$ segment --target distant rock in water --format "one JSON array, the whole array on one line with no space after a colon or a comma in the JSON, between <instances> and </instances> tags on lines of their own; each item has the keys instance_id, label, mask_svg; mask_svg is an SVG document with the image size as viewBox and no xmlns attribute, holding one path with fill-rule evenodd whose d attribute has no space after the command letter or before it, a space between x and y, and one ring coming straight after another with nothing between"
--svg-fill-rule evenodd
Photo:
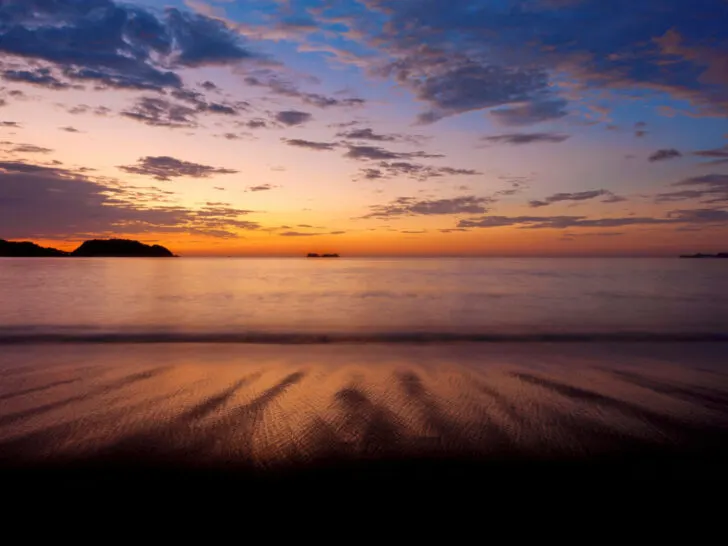
<instances>
[{"instance_id":1,"label":"distant rock in water","mask_svg":"<svg viewBox=\"0 0 728 546\"><path fill-rule=\"evenodd\" d=\"M125 239L93 239L85 242L70 254L75 257L176 257L173 253L166 248L160 245L147 245L138 241Z\"/></svg>"},{"instance_id":2,"label":"distant rock in water","mask_svg":"<svg viewBox=\"0 0 728 546\"><path fill-rule=\"evenodd\" d=\"M700 253L689 255L681 255L680 258L728 258L728 252L722 252L724 253L710 254L704 254Z\"/></svg>"},{"instance_id":3,"label":"distant rock in water","mask_svg":"<svg viewBox=\"0 0 728 546\"><path fill-rule=\"evenodd\" d=\"M60 257L70 255L67 252L48 247L43 247L31 242L26 241L22 242L13 242L0 239L0 257Z\"/></svg>"},{"instance_id":4,"label":"distant rock in water","mask_svg":"<svg viewBox=\"0 0 728 546\"><path fill-rule=\"evenodd\" d=\"M307 253L307 258L340 258L339 254L325 254L309 253L308 255Z\"/></svg>"}]
</instances>

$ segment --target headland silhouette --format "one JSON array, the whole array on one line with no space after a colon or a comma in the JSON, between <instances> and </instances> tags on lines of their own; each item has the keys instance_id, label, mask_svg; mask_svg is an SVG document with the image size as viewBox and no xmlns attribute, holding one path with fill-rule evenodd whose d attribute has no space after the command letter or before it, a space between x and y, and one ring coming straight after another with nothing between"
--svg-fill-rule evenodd
<instances>
[{"instance_id":1,"label":"headland silhouette","mask_svg":"<svg viewBox=\"0 0 728 546\"><path fill-rule=\"evenodd\" d=\"M159 245L148 245L135 240L123 239L96 239L85 241L77 248L72 253L49 247L44 247L28 241L14 242L0 239L0 257L176 257L167 247Z\"/></svg>"}]
</instances>

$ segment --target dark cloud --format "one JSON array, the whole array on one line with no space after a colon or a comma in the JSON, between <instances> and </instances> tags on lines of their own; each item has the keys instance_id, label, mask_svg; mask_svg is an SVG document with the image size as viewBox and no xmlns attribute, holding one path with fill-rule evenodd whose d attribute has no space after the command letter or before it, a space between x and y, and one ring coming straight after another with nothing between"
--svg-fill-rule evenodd
<instances>
[{"instance_id":1,"label":"dark cloud","mask_svg":"<svg viewBox=\"0 0 728 546\"><path fill-rule=\"evenodd\" d=\"M51 63L60 69L67 80L89 81L102 88L158 89L180 87L181 79L170 67L195 67L233 63L253 57L251 51L244 46L239 36L219 20L170 8L160 12L107 0L6 0L0 4L0 51L30 60ZM44 84L54 84L49 80Z\"/></svg>"},{"instance_id":2,"label":"dark cloud","mask_svg":"<svg viewBox=\"0 0 728 546\"><path fill-rule=\"evenodd\" d=\"M560 99L549 99L545 100L536 100L510 107L493 110L489 113L498 123L508 126L524 126L557 119L564 117L569 113L566 111L567 101Z\"/></svg>"},{"instance_id":3,"label":"dark cloud","mask_svg":"<svg viewBox=\"0 0 728 546\"><path fill-rule=\"evenodd\" d=\"M559 143L567 140L571 136L557 133L512 133L508 134L504 134L491 136L481 137L481 141L496 144L523 145L526 144L546 142L547 143Z\"/></svg>"},{"instance_id":4,"label":"dark cloud","mask_svg":"<svg viewBox=\"0 0 728 546\"><path fill-rule=\"evenodd\" d=\"M199 84L199 86L208 91L215 91L219 89L217 85L210 81L204 81Z\"/></svg>"},{"instance_id":5,"label":"dark cloud","mask_svg":"<svg viewBox=\"0 0 728 546\"><path fill-rule=\"evenodd\" d=\"M405 161L383 161L378 164L377 168L364 168L360 170L364 179L368 180L387 179L399 176L403 176L421 181L447 176L470 176L483 174L481 172L473 169L468 169L448 167L440 167L427 165Z\"/></svg>"},{"instance_id":6,"label":"dark cloud","mask_svg":"<svg viewBox=\"0 0 728 546\"><path fill-rule=\"evenodd\" d=\"M274 186L270 184L260 184L262 185L257 185L248 187L246 191L254 192L267 191L274 189L277 186Z\"/></svg>"},{"instance_id":7,"label":"dark cloud","mask_svg":"<svg viewBox=\"0 0 728 546\"><path fill-rule=\"evenodd\" d=\"M239 111L247 110L250 106L247 102L239 101L233 104L227 103L210 102L206 100L205 96L201 93L187 89L173 89L170 94L174 98L188 103L194 107L199 113L208 113L228 115L238 115Z\"/></svg>"},{"instance_id":8,"label":"dark cloud","mask_svg":"<svg viewBox=\"0 0 728 546\"><path fill-rule=\"evenodd\" d=\"M128 173L151 176L158 180L165 181L178 177L207 178L217 174L234 174L239 172L235 170L215 167L181 160L167 156L147 156L139 159L136 165L119 166L118 168Z\"/></svg>"},{"instance_id":9,"label":"dark cloud","mask_svg":"<svg viewBox=\"0 0 728 546\"><path fill-rule=\"evenodd\" d=\"M287 110L276 113L275 118L277 121L287 126L295 126L300 125L309 121L312 119L312 115L309 113L293 110Z\"/></svg>"},{"instance_id":10,"label":"dark cloud","mask_svg":"<svg viewBox=\"0 0 728 546\"><path fill-rule=\"evenodd\" d=\"M605 196L607 198L601 202L610 203L625 201L625 198L618 196L607 190L600 189L596 190L568 193L556 193L542 200L533 200L528 203L533 208L543 207L554 203L570 201L573 202L589 200Z\"/></svg>"},{"instance_id":11,"label":"dark cloud","mask_svg":"<svg viewBox=\"0 0 728 546\"><path fill-rule=\"evenodd\" d=\"M253 53L242 45L239 35L228 28L222 21L199 14L195 14L174 9L166 9L166 21L177 50L173 52L172 57L179 64L190 67L229 64L254 57Z\"/></svg>"},{"instance_id":12,"label":"dark cloud","mask_svg":"<svg viewBox=\"0 0 728 546\"><path fill-rule=\"evenodd\" d=\"M562 236L566 239L571 239L585 237L613 237L620 236L624 235L624 232L606 231L602 232L597 232L577 233L567 232Z\"/></svg>"},{"instance_id":13,"label":"dark cloud","mask_svg":"<svg viewBox=\"0 0 728 546\"><path fill-rule=\"evenodd\" d=\"M319 142L300 139L289 139L283 138L281 140L290 146L305 148L318 151L331 151L335 149L338 145L337 143Z\"/></svg>"},{"instance_id":14,"label":"dark cloud","mask_svg":"<svg viewBox=\"0 0 728 546\"><path fill-rule=\"evenodd\" d=\"M341 2L328 2L320 10L323 19L346 29L346 34L378 53L377 60L369 63L371 71L391 77L408 88L431 107L421 118L431 121L453 113L510 104L553 99L553 89L566 81L571 92L630 93L634 98L687 100L703 111L725 114L728 104L728 72L724 69L728 42L724 22L728 17L728 3L720 0L697 0L692 4L681 0L580 0L531 0L424 2L413 0L367 0L370 11L353 7L346 9Z\"/></svg>"},{"instance_id":15,"label":"dark cloud","mask_svg":"<svg viewBox=\"0 0 728 546\"><path fill-rule=\"evenodd\" d=\"M340 98L314 93L302 91L290 82L284 81L273 75L266 74L257 76L254 75L245 77L245 81L248 85L256 87L264 87L275 94L300 100L305 104L321 108L340 107L353 107L362 106L367 102L363 99L359 98Z\"/></svg>"},{"instance_id":16,"label":"dark cloud","mask_svg":"<svg viewBox=\"0 0 728 546\"><path fill-rule=\"evenodd\" d=\"M347 233L344 231L318 232L308 232L290 231L286 231L278 234L279 236L288 237L307 237L327 235L341 235Z\"/></svg>"},{"instance_id":17,"label":"dark cloud","mask_svg":"<svg viewBox=\"0 0 728 546\"><path fill-rule=\"evenodd\" d=\"M664 218L642 217L635 216L593 219L583 216L518 216L514 217L500 216L485 216L481 218L459 220L457 227L464 228L488 228L516 226L522 229L559 229L582 228L611 228L638 225L654 225L699 224L703 225L720 224L728 224L728 211L717 209L697 209L693 210L678 210L670 211Z\"/></svg>"},{"instance_id":18,"label":"dark cloud","mask_svg":"<svg viewBox=\"0 0 728 546\"><path fill-rule=\"evenodd\" d=\"M399 52L399 58L378 69L378 73L387 77L392 77L402 85L411 89L419 99L429 104L431 108L418 116L419 123L431 123L450 115L517 102L523 102L535 99L547 91L548 79L546 72L539 68L509 65L497 62L482 61L461 53L426 45L411 47L408 43L406 50ZM425 45L432 40L424 40Z\"/></svg>"},{"instance_id":19,"label":"dark cloud","mask_svg":"<svg viewBox=\"0 0 728 546\"><path fill-rule=\"evenodd\" d=\"M9 238L36 238L69 239L152 232L189 233L220 237L235 237L238 229L259 229L258 223L240 219L247 211L217 207L195 209L157 204L173 193L153 187L137 187L124 185L110 179L94 180L74 171L19 162L1 162L0 167L0 233Z\"/></svg>"},{"instance_id":20,"label":"dark cloud","mask_svg":"<svg viewBox=\"0 0 728 546\"><path fill-rule=\"evenodd\" d=\"M392 134L382 134L374 132L372 128L357 128L346 131L342 131L336 134L337 137L352 140L364 140L382 142L405 142L415 144L421 144L425 139L425 137L418 135ZM344 126L348 126L348 124L344 124Z\"/></svg>"},{"instance_id":21,"label":"dark cloud","mask_svg":"<svg viewBox=\"0 0 728 546\"><path fill-rule=\"evenodd\" d=\"M483 213L487 211L486 205L492 202L492 198L484 197L478 197L470 195L448 199L430 200L419 200L413 197L400 197L385 205L376 205L370 206L371 212L361 218L391 218L404 216L427 215L438 215L471 214Z\"/></svg>"},{"instance_id":22,"label":"dark cloud","mask_svg":"<svg viewBox=\"0 0 728 546\"><path fill-rule=\"evenodd\" d=\"M700 150L692 153L694 155L700 157L713 159L708 164L716 165L728 163L728 144L720 148L704 150Z\"/></svg>"},{"instance_id":23,"label":"dark cloud","mask_svg":"<svg viewBox=\"0 0 728 546\"><path fill-rule=\"evenodd\" d=\"M628 198L618 195L614 194L610 194L604 199L600 201L603 203L609 204L616 203L624 202L628 201Z\"/></svg>"},{"instance_id":24,"label":"dark cloud","mask_svg":"<svg viewBox=\"0 0 728 546\"><path fill-rule=\"evenodd\" d=\"M32 70L5 70L2 74L3 79L7 81L27 83L55 90L63 90L71 88L71 85L60 80L54 76L49 68L39 68Z\"/></svg>"},{"instance_id":25,"label":"dark cloud","mask_svg":"<svg viewBox=\"0 0 728 546\"><path fill-rule=\"evenodd\" d=\"M644 128L646 128L648 123L641 121L634 123L634 136L637 138L641 138L647 135L648 131Z\"/></svg>"},{"instance_id":26,"label":"dark cloud","mask_svg":"<svg viewBox=\"0 0 728 546\"><path fill-rule=\"evenodd\" d=\"M103 106L93 107L83 104L81 104L67 109L68 113L75 115L85 114L90 112L98 116L105 116L111 113L111 109Z\"/></svg>"},{"instance_id":27,"label":"dark cloud","mask_svg":"<svg viewBox=\"0 0 728 546\"><path fill-rule=\"evenodd\" d=\"M683 156L678 150L674 149L661 149L651 154L648 158L650 162L663 161L677 158Z\"/></svg>"},{"instance_id":28,"label":"dark cloud","mask_svg":"<svg viewBox=\"0 0 728 546\"><path fill-rule=\"evenodd\" d=\"M63 126L65 127L60 127L59 130L71 133L80 133L81 131L71 126Z\"/></svg>"},{"instance_id":29,"label":"dark cloud","mask_svg":"<svg viewBox=\"0 0 728 546\"><path fill-rule=\"evenodd\" d=\"M268 128L270 123L265 120L260 118L256 118L242 122L237 122L234 124L240 127L244 127L250 129L255 129Z\"/></svg>"},{"instance_id":30,"label":"dark cloud","mask_svg":"<svg viewBox=\"0 0 728 546\"><path fill-rule=\"evenodd\" d=\"M48 148L34 145L30 144L19 144L12 149L12 152L19 153L36 153L45 154L53 152L55 150Z\"/></svg>"},{"instance_id":31,"label":"dark cloud","mask_svg":"<svg viewBox=\"0 0 728 546\"><path fill-rule=\"evenodd\" d=\"M241 135L234 133L224 133L220 135L215 135L215 136L223 138L227 140L241 140L246 135Z\"/></svg>"},{"instance_id":32,"label":"dark cloud","mask_svg":"<svg viewBox=\"0 0 728 546\"><path fill-rule=\"evenodd\" d=\"M439 229L438 231L442 233L466 232L470 231L469 229L461 228L447 228L443 229Z\"/></svg>"},{"instance_id":33,"label":"dark cloud","mask_svg":"<svg viewBox=\"0 0 728 546\"><path fill-rule=\"evenodd\" d=\"M129 118L151 126L175 128L191 128L197 126L196 115L197 109L171 102L162 98L145 96L139 98L131 109L122 112L122 115Z\"/></svg>"},{"instance_id":34,"label":"dark cloud","mask_svg":"<svg viewBox=\"0 0 728 546\"><path fill-rule=\"evenodd\" d=\"M689 188L682 190L658 194L655 199L657 203L697 199L705 199L704 203L710 204L717 203L728 203L728 175L724 174L710 174L702 176L691 177L672 184L673 187Z\"/></svg>"},{"instance_id":35,"label":"dark cloud","mask_svg":"<svg viewBox=\"0 0 728 546\"><path fill-rule=\"evenodd\" d=\"M21 128L21 126L18 122L12 121L0 121L0 127L9 128Z\"/></svg>"},{"instance_id":36,"label":"dark cloud","mask_svg":"<svg viewBox=\"0 0 728 546\"><path fill-rule=\"evenodd\" d=\"M422 151L412 152L394 152L380 147L360 145L355 145L347 144L348 150L344 157L359 160L392 160L401 159L424 158L440 158L445 156L439 154L430 154Z\"/></svg>"}]
</instances>

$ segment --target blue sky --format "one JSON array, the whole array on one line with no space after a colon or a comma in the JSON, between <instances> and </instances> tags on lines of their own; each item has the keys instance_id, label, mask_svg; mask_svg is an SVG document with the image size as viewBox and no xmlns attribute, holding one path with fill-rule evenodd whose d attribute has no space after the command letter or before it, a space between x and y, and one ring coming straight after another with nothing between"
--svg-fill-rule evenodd
<instances>
[{"instance_id":1,"label":"blue sky","mask_svg":"<svg viewBox=\"0 0 728 546\"><path fill-rule=\"evenodd\" d=\"M728 4L725 0L449 0L210 0L117 2L110 0L7 0L0 5L0 237L37 239L62 246L93 236L125 236L166 242L191 254L296 254L304 250L344 250L352 254L670 254L684 250L719 251L728 232Z\"/></svg>"}]
</instances>

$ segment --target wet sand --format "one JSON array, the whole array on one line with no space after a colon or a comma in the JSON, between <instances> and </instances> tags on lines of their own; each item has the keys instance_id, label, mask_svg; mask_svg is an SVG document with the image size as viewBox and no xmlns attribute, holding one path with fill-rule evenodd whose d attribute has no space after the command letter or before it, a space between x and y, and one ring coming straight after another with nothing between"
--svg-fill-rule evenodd
<instances>
[{"instance_id":1,"label":"wet sand","mask_svg":"<svg viewBox=\"0 0 728 546\"><path fill-rule=\"evenodd\" d=\"M728 436L728 343L645 344L640 343L456 344L425 345L347 345L67 344L31 346L4 345L0 354L0 462L24 466L106 461L279 472L332 463L458 459L469 464L487 461L570 461L575 464L653 452L706 459L724 454ZM654 462L635 471L648 475L660 466Z\"/></svg>"},{"instance_id":2,"label":"wet sand","mask_svg":"<svg viewBox=\"0 0 728 546\"><path fill-rule=\"evenodd\" d=\"M117 498L141 498L162 492L206 503L237 491L235 507L248 502L283 510L295 500L296 510L317 507L323 498L352 514L353 506L396 513L416 507L517 506L520 521L528 514L572 514L613 519L616 506L648 525L645 510L655 510L664 537L675 532L663 523L670 507L681 506L680 521L686 521L685 509L700 505L701 524L689 527L690 543L699 543L697 530L707 533L710 509L722 506L713 498L728 480L728 343L492 343L280 345L244 344L79 344L3 345L0 349L0 472L4 493L31 492L64 501L80 491L87 500L111 493Z\"/></svg>"}]
</instances>

